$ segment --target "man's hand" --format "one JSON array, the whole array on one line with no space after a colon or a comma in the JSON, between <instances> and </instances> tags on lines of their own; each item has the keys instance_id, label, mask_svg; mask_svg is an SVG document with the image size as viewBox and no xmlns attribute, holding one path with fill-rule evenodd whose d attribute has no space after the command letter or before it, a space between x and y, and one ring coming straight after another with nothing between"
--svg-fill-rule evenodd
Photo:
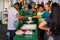
<instances>
[{"instance_id":1,"label":"man's hand","mask_svg":"<svg viewBox=\"0 0 60 40\"><path fill-rule=\"evenodd\" d=\"M28 16L22 16L20 17L24 20L26 18L28 18Z\"/></svg>"},{"instance_id":2,"label":"man's hand","mask_svg":"<svg viewBox=\"0 0 60 40\"><path fill-rule=\"evenodd\" d=\"M20 23L23 23L23 20L19 20Z\"/></svg>"},{"instance_id":3,"label":"man's hand","mask_svg":"<svg viewBox=\"0 0 60 40\"><path fill-rule=\"evenodd\" d=\"M18 19L22 19L21 15L17 14L16 15Z\"/></svg>"}]
</instances>

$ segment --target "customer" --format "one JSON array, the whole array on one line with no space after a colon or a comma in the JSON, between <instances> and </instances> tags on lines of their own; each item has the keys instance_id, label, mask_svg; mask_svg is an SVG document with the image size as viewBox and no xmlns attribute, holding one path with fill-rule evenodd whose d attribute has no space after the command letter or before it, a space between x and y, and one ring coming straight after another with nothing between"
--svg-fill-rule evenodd
<instances>
[{"instance_id":1,"label":"customer","mask_svg":"<svg viewBox=\"0 0 60 40\"><path fill-rule=\"evenodd\" d=\"M33 11L34 15L38 14L37 13L37 8L34 8Z\"/></svg>"},{"instance_id":2,"label":"customer","mask_svg":"<svg viewBox=\"0 0 60 40\"><path fill-rule=\"evenodd\" d=\"M34 8L33 12L33 16L37 16L37 8ZM38 22L37 23L38 19L36 18L31 19L33 20L36 25Z\"/></svg>"},{"instance_id":3,"label":"customer","mask_svg":"<svg viewBox=\"0 0 60 40\"><path fill-rule=\"evenodd\" d=\"M60 13L59 9L60 11L60 7L57 3L53 3L52 5L51 14L48 18L44 19L46 20L44 21L40 24L39 23L39 28L46 31L50 32L51 31L52 32L51 35L53 38L53 40L60 40ZM46 25L47 23L49 27L44 26Z\"/></svg>"},{"instance_id":4,"label":"customer","mask_svg":"<svg viewBox=\"0 0 60 40\"><path fill-rule=\"evenodd\" d=\"M14 7L11 7L8 11L8 29L10 33L10 40L13 40L13 38L15 34L16 28L14 24L16 20L17 21L19 20L17 19L22 19L23 17L18 14L19 12L18 11L19 7L19 3L18 2L14 4Z\"/></svg>"},{"instance_id":5,"label":"customer","mask_svg":"<svg viewBox=\"0 0 60 40\"><path fill-rule=\"evenodd\" d=\"M28 4L28 9L26 10L27 14L28 17L32 17L33 16L32 5L30 4Z\"/></svg>"},{"instance_id":6,"label":"customer","mask_svg":"<svg viewBox=\"0 0 60 40\"><path fill-rule=\"evenodd\" d=\"M51 13L51 7L49 6L52 6L48 3L47 2L44 6L46 11L49 11L47 12Z\"/></svg>"}]
</instances>

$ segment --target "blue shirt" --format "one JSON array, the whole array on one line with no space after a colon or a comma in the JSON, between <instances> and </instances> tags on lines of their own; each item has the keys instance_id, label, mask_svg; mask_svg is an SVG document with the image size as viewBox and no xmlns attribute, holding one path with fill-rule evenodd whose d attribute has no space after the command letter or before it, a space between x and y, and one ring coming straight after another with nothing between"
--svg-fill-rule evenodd
<instances>
[{"instance_id":1,"label":"blue shirt","mask_svg":"<svg viewBox=\"0 0 60 40\"><path fill-rule=\"evenodd\" d=\"M42 18L46 18L50 16L50 13L47 11L46 10L42 16Z\"/></svg>"}]
</instances>

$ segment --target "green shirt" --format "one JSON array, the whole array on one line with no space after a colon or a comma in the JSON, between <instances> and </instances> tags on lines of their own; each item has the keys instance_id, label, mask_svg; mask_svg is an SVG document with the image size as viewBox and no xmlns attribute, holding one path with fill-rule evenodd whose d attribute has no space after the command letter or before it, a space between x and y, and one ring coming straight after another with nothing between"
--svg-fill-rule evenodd
<instances>
[{"instance_id":1,"label":"green shirt","mask_svg":"<svg viewBox=\"0 0 60 40\"><path fill-rule=\"evenodd\" d=\"M40 22L44 21L44 18L38 18L38 23L42 23ZM38 11L37 16L42 16L45 11L43 12L39 12Z\"/></svg>"}]
</instances>

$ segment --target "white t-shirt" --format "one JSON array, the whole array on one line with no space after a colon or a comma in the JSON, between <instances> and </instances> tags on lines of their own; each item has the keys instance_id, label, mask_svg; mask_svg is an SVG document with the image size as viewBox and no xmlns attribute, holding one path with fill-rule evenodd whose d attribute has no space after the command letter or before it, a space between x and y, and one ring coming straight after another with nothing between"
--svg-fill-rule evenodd
<instances>
[{"instance_id":1,"label":"white t-shirt","mask_svg":"<svg viewBox=\"0 0 60 40\"><path fill-rule=\"evenodd\" d=\"M8 30L16 30L16 27L14 27L14 22L17 21L18 21L18 19L16 15L18 12L14 7L11 7L8 11Z\"/></svg>"}]
</instances>

